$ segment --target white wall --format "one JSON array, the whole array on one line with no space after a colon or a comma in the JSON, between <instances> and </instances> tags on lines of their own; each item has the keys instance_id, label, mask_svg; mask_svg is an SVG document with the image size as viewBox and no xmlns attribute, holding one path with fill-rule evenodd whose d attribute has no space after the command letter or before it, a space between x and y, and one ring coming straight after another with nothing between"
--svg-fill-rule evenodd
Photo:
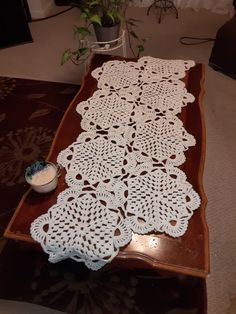
<instances>
[{"instance_id":1,"label":"white wall","mask_svg":"<svg viewBox=\"0 0 236 314\"><path fill-rule=\"evenodd\" d=\"M48 16L55 6L54 1L55 0L27 0L29 7L32 19L43 18L47 16Z\"/></svg>"}]
</instances>

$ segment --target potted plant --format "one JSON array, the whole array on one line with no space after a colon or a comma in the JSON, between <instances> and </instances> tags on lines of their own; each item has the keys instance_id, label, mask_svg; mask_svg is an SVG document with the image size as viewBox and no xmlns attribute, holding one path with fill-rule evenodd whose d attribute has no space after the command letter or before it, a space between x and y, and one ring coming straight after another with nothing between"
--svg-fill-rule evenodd
<instances>
[{"instance_id":1,"label":"potted plant","mask_svg":"<svg viewBox=\"0 0 236 314\"><path fill-rule=\"evenodd\" d=\"M123 24L127 31L129 45L134 56L135 57L139 57L140 53L144 51L144 45L146 41L146 38L140 38L134 30L134 29L139 21L134 19L126 19L126 11L129 1L130 0L80 0L73 4L80 9L80 18L85 22L81 25L76 25L74 28L74 34L78 41L78 45L75 50L67 49L63 52L61 63L62 65L70 60L75 64L79 64L85 61L85 59L91 54L91 48L89 38L92 34L93 28L98 42L109 42L118 38L120 32L121 24ZM133 46L134 40L135 42L136 52Z\"/></svg>"}]
</instances>

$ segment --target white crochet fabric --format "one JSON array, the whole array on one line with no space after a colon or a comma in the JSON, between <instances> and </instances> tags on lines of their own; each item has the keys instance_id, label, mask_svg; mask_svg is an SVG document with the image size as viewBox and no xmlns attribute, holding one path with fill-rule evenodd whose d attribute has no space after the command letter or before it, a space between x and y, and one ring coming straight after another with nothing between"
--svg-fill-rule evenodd
<instances>
[{"instance_id":1,"label":"white crochet fabric","mask_svg":"<svg viewBox=\"0 0 236 314\"><path fill-rule=\"evenodd\" d=\"M69 188L59 195L57 204L51 207L47 213L41 216L32 224L31 230L35 240L41 242L43 248L50 256L49 261L56 262L69 257L79 261L84 261L87 266L94 269L99 268L104 264L110 260L117 254L117 250L114 246L114 229L116 229L119 223L119 216L114 212L109 210L113 208L113 197L111 193L106 192L98 193L84 192L80 190L76 190ZM48 228L47 232L43 231L46 224ZM95 262L99 255L99 263Z\"/></svg>"},{"instance_id":2,"label":"white crochet fabric","mask_svg":"<svg viewBox=\"0 0 236 314\"><path fill-rule=\"evenodd\" d=\"M189 103L194 101L194 97L192 94L188 93L183 82L178 80L173 80L153 79L149 80L138 89L136 93L134 91L133 94L142 106L143 110L153 113L174 114L181 112L181 108Z\"/></svg>"},{"instance_id":3,"label":"white crochet fabric","mask_svg":"<svg viewBox=\"0 0 236 314\"><path fill-rule=\"evenodd\" d=\"M125 134L126 142L133 147L133 151L137 161L140 162L144 162L152 160L153 158L160 162L165 160L168 165L180 166L185 160L184 151L188 149L189 146L195 145L195 141L194 137L186 132L181 121L176 116L163 116L156 120L139 123L132 127L128 128Z\"/></svg>"},{"instance_id":4,"label":"white crochet fabric","mask_svg":"<svg viewBox=\"0 0 236 314\"><path fill-rule=\"evenodd\" d=\"M186 70L188 70L195 65L195 62L191 60L164 60L162 59L147 56L143 57L138 60L138 64L142 66L147 73L147 75L151 77L155 76L166 79L167 78L176 78L180 79L184 77L186 72Z\"/></svg>"},{"instance_id":5,"label":"white crochet fabric","mask_svg":"<svg viewBox=\"0 0 236 314\"><path fill-rule=\"evenodd\" d=\"M97 79L99 89L89 99L78 104L76 111L82 116L81 126L86 131L79 135L76 141L58 154L58 161L66 170L66 182L69 188L58 195L57 203L50 208L47 213L37 218L31 225L31 236L40 243L52 263L67 258L82 261L91 269L99 269L114 258L122 247L131 241L133 232L143 234L154 231L163 232L173 237L179 237L186 232L189 219L200 204L200 198L187 181L184 173L176 167L185 162L185 151L191 146L195 146L195 138L184 129L183 124L176 115L180 112L182 107L195 100L186 89L185 85L180 79L184 77L187 70L194 65L194 61L170 60L163 60L144 56L136 62L114 61L107 62L92 72L92 76Z\"/></svg>"},{"instance_id":6,"label":"white crochet fabric","mask_svg":"<svg viewBox=\"0 0 236 314\"><path fill-rule=\"evenodd\" d=\"M58 162L67 170L66 181L69 186L76 188L79 186L83 185L83 181L87 180L92 184L122 175L123 171L130 173L135 166L133 154L128 153L125 140L120 134L110 133L106 135L100 135L94 132L84 132L78 137L77 141L73 143L66 149L61 152L58 156Z\"/></svg>"},{"instance_id":7,"label":"white crochet fabric","mask_svg":"<svg viewBox=\"0 0 236 314\"><path fill-rule=\"evenodd\" d=\"M108 90L99 90L93 94L93 96L86 101L79 103L76 109L78 113L82 115L83 119L82 118L81 124L82 128L87 131L92 130L106 130L112 127L126 125L141 118L141 114L140 110L135 109L135 98L129 94L121 91L119 92L112 92Z\"/></svg>"},{"instance_id":8,"label":"white crochet fabric","mask_svg":"<svg viewBox=\"0 0 236 314\"><path fill-rule=\"evenodd\" d=\"M148 57L141 57L137 63L133 62L117 61L109 61L103 64L103 66L94 70L92 76L98 80L98 88L103 89L113 89L117 90L121 89L125 89L133 85L137 85L148 80L148 78L163 79L163 80L174 79L179 79L184 77L187 70L195 65L194 61L170 60L165 60L156 58Z\"/></svg>"},{"instance_id":9,"label":"white crochet fabric","mask_svg":"<svg viewBox=\"0 0 236 314\"><path fill-rule=\"evenodd\" d=\"M124 89L136 84L137 85L140 81L141 76L142 78L142 72L138 63L134 62L116 61L109 61L104 63L102 67L96 69L92 72L92 76L97 79L98 83L97 86L101 89L113 89L115 90Z\"/></svg>"},{"instance_id":10,"label":"white crochet fabric","mask_svg":"<svg viewBox=\"0 0 236 314\"><path fill-rule=\"evenodd\" d=\"M153 172L138 176L127 180L128 189L127 212L132 215L126 219L126 223L136 233L144 234L154 230L160 232L164 232L174 237L178 237L184 234L187 228L188 220L192 215L194 209L198 207L200 203L199 198L196 192L194 192L190 184L186 181L186 177L183 172L176 168L170 168L166 167L163 169L157 169Z\"/></svg>"}]
</instances>

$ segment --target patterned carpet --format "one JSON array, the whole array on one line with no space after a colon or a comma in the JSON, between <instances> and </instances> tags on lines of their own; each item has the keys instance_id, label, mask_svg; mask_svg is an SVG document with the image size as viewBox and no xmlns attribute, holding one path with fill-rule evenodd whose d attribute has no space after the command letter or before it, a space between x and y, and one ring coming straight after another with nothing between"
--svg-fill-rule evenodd
<instances>
[{"instance_id":1,"label":"patterned carpet","mask_svg":"<svg viewBox=\"0 0 236 314\"><path fill-rule=\"evenodd\" d=\"M0 298L36 303L68 313L105 314L111 313L124 314L199 314L206 313L205 280L184 276L165 275L145 270L126 270L105 268L97 272L90 271L81 264L68 260L55 264L49 264L46 254L27 244L1 238L0 247ZM37 159L46 157L55 131L67 107L80 87L75 85L0 77L0 190L1 194L0 227L1 236L10 219L19 200L28 187L23 176L26 166Z\"/></svg>"}]
</instances>

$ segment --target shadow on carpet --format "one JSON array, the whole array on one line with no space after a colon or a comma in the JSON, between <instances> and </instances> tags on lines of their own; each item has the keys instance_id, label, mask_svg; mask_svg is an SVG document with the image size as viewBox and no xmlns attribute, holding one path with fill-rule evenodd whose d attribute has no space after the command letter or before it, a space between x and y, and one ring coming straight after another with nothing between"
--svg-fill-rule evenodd
<instances>
[{"instance_id":1,"label":"shadow on carpet","mask_svg":"<svg viewBox=\"0 0 236 314\"><path fill-rule=\"evenodd\" d=\"M161 276L157 273L145 270L126 270L105 268L96 272L88 270L84 265L70 260L66 260L53 265L47 261L47 255L30 244L8 240L2 238L0 244L0 298L34 303L42 305L69 313L88 314L144 314L199 314L206 313L205 280L186 276ZM79 89L76 85L9 78L0 78L0 189L1 193L0 230L2 235L21 197L28 187L25 183L23 175L27 165L36 160L47 156L55 132L66 109Z\"/></svg>"}]
</instances>

